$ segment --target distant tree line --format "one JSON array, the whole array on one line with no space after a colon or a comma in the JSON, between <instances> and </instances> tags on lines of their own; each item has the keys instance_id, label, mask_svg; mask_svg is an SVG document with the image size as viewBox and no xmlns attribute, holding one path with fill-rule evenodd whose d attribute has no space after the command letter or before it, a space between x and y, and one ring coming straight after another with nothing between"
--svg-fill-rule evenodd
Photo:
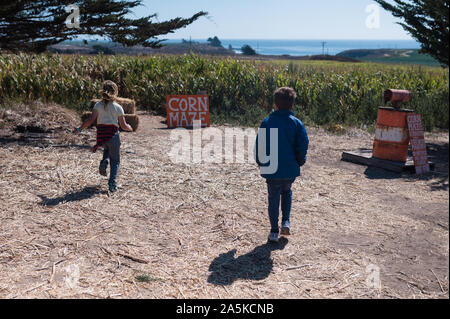
<instances>
[{"instance_id":1,"label":"distant tree line","mask_svg":"<svg viewBox=\"0 0 450 319\"><path fill-rule=\"evenodd\" d=\"M250 56L258 54L256 52L250 45L246 44L247 45L242 46L241 49L242 54ZM215 37L209 37L207 40L208 44L214 47L223 47L222 44L222 43L217 36L213 36ZM229 50L233 50L231 43L228 47Z\"/></svg>"},{"instance_id":2,"label":"distant tree line","mask_svg":"<svg viewBox=\"0 0 450 319\"><path fill-rule=\"evenodd\" d=\"M242 54L252 56L252 55L256 55L257 54L256 52L250 45L246 44L247 45L242 46L241 50Z\"/></svg>"},{"instance_id":3,"label":"distant tree line","mask_svg":"<svg viewBox=\"0 0 450 319\"><path fill-rule=\"evenodd\" d=\"M217 36L214 36L212 39L211 37L207 39L208 44L214 47L222 47L222 43L221 42Z\"/></svg>"}]
</instances>

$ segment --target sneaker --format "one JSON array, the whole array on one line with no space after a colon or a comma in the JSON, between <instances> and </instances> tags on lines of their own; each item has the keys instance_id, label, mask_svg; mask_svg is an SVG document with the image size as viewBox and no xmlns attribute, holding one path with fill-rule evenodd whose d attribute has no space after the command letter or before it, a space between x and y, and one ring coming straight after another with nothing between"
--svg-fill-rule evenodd
<instances>
[{"instance_id":1,"label":"sneaker","mask_svg":"<svg viewBox=\"0 0 450 319\"><path fill-rule=\"evenodd\" d=\"M274 243L278 242L278 233L272 232L270 232L268 239L269 242L276 242Z\"/></svg>"},{"instance_id":2,"label":"sneaker","mask_svg":"<svg viewBox=\"0 0 450 319\"><path fill-rule=\"evenodd\" d=\"M109 191L112 192L116 192L117 190L117 185L114 183L110 183L108 184L109 186Z\"/></svg>"},{"instance_id":3,"label":"sneaker","mask_svg":"<svg viewBox=\"0 0 450 319\"><path fill-rule=\"evenodd\" d=\"M103 160L100 162L99 169L99 173L103 176L107 176L107 170L108 162L107 160Z\"/></svg>"},{"instance_id":4,"label":"sneaker","mask_svg":"<svg viewBox=\"0 0 450 319\"><path fill-rule=\"evenodd\" d=\"M281 235L288 235L292 234L290 232L290 222L288 221L284 221L282 224L281 231Z\"/></svg>"}]
</instances>

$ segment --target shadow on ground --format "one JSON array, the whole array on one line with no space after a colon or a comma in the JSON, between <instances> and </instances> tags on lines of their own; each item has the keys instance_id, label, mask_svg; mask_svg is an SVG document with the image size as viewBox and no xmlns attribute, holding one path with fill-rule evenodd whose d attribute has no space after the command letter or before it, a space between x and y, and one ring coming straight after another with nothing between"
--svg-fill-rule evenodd
<instances>
[{"instance_id":1,"label":"shadow on ground","mask_svg":"<svg viewBox=\"0 0 450 319\"><path fill-rule=\"evenodd\" d=\"M74 148L85 149L92 150L93 145L81 144L58 144L56 145L51 145L52 147L57 148Z\"/></svg>"},{"instance_id":2,"label":"shadow on ground","mask_svg":"<svg viewBox=\"0 0 450 319\"><path fill-rule=\"evenodd\" d=\"M269 276L273 268L273 262L271 258L271 252L277 250L283 250L289 240L283 237L281 237L278 243L267 243L257 247L252 251L244 255L235 258L236 248L215 258L209 267L210 275L207 282L217 285L225 286L230 285L238 279L263 280Z\"/></svg>"},{"instance_id":3,"label":"shadow on ground","mask_svg":"<svg viewBox=\"0 0 450 319\"><path fill-rule=\"evenodd\" d=\"M435 168L432 172L422 175L417 175L413 172L409 172L397 173L374 167L368 167L364 173L368 179L396 179L400 178L413 181L416 180L433 180L430 185L431 190L434 191L444 190L445 191L449 189L449 143L439 144L427 143L427 151L429 160L435 164Z\"/></svg>"},{"instance_id":4,"label":"shadow on ground","mask_svg":"<svg viewBox=\"0 0 450 319\"><path fill-rule=\"evenodd\" d=\"M88 144L55 144L54 139L45 138L45 137L41 138L37 137L38 138L27 138L18 134L13 135L0 136L0 146L5 146L11 144L16 144L22 146L28 146L46 148L46 147L63 148L71 148L88 149L92 149L92 146Z\"/></svg>"},{"instance_id":5,"label":"shadow on ground","mask_svg":"<svg viewBox=\"0 0 450 319\"><path fill-rule=\"evenodd\" d=\"M79 201L91 198L98 194L102 193L106 193L106 191L102 191L98 186L89 186L91 187L86 187L79 191L75 192L70 192L62 196L54 198L48 198L43 195L38 195L41 199L40 205L47 206L56 206L60 204L60 203L69 202Z\"/></svg>"}]
</instances>

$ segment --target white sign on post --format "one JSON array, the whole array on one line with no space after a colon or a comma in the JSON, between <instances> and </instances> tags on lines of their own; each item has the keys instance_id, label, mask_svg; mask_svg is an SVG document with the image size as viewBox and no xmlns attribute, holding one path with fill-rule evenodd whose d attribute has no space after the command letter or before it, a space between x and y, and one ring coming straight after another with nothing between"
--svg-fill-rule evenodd
<instances>
[{"instance_id":1,"label":"white sign on post","mask_svg":"<svg viewBox=\"0 0 450 319\"><path fill-rule=\"evenodd\" d=\"M419 114L409 114L407 117L408 126L412 151L416 174L422 174L430 172L430 167L428 162L428 158L425 140L424 139L424 132L421 117Z\"/></svg>"}]
</instances>

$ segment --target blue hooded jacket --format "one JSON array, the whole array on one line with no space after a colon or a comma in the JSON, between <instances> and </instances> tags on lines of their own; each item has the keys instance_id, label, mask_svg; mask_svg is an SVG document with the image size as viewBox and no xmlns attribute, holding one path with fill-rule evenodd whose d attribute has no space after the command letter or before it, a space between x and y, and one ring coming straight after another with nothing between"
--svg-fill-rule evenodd
<instances>
[{"instance_id":1,"label":"blue hooded jacket","mask_svg":"<svg viewBox=\"0 0 450 319\"><path fill-rule=\"evenodd\" d=\"M278 156L278 164L274 172L264 172L264 168L270 166L271 161L265 161L258 155L259 147L259 139L261 139L261 148L264 144L261 130L258 133L255 145L255 158L257 163L261 168L261 177L268 179L291 179L300 176L300 167L305 164L309 141L305 128L302 122L297 118L293 114L290 110L276 110L269 115L262 123L259 129L265 129L266 141L266 150L265 154L271 158L274 155ZM274 131L270 129L277 129L278 135L278 147L271 145L278 154L271 154L270 151L271 134L274 134ZM271 138L274 139L275 135Z\"/></svg>"}]
</instances>

